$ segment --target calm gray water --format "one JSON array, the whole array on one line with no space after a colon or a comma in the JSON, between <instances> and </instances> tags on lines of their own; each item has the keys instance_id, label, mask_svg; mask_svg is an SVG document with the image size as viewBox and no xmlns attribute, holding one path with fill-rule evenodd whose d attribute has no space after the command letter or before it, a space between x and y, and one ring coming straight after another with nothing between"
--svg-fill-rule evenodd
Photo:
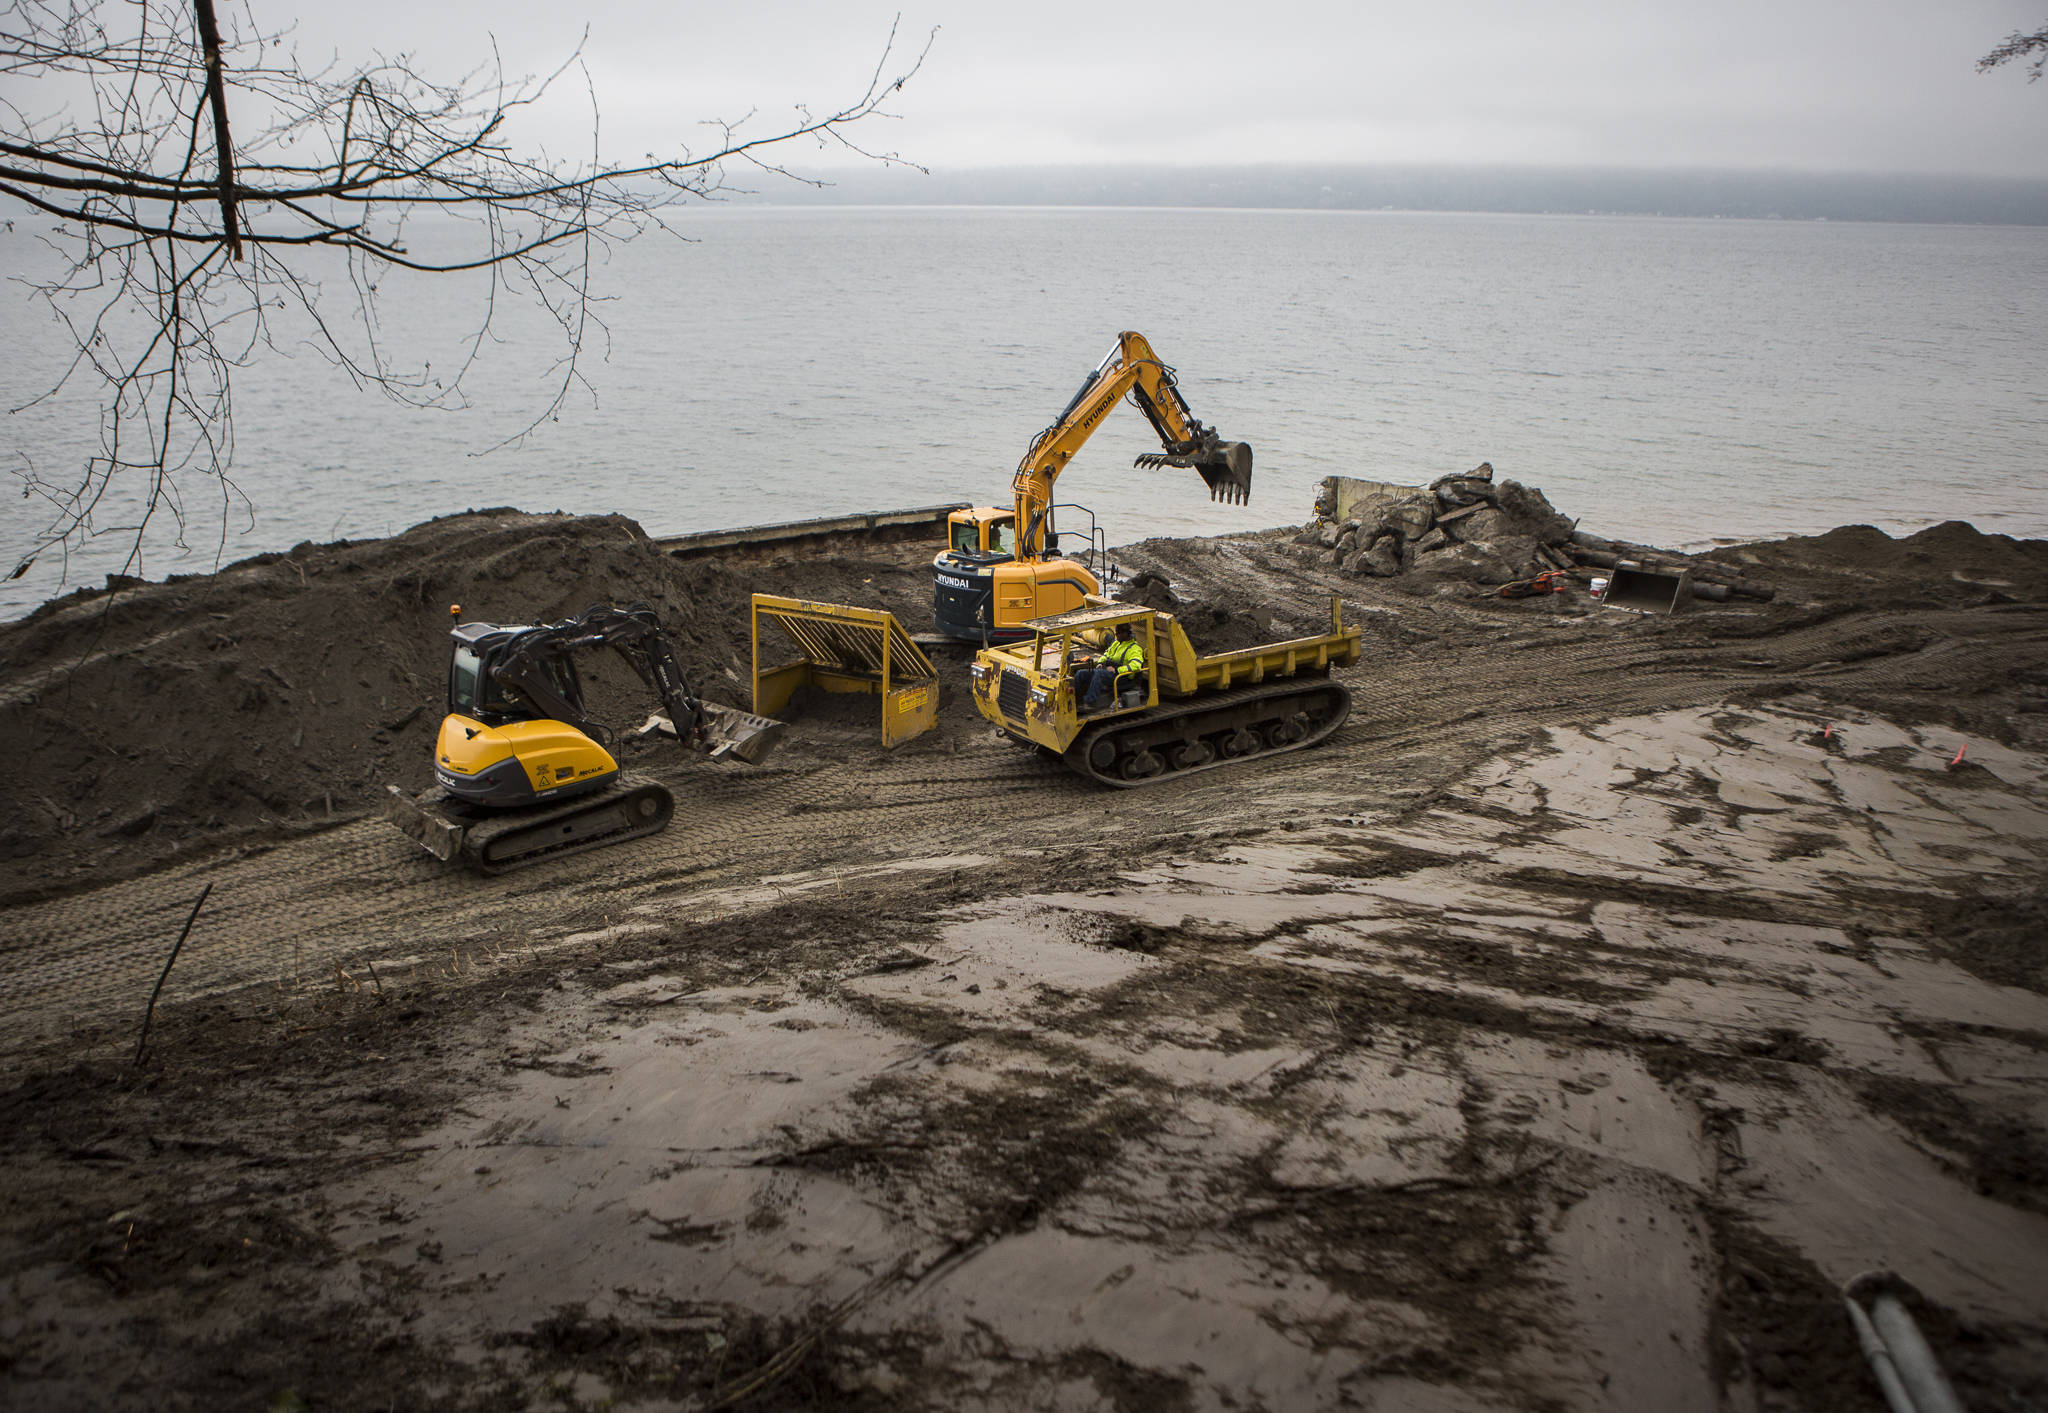
<instances>
[{"instance_id":1,"label":"calm gray water","mask_svg":"<svg viewBox=\"0 0 2048 1413\"><path fill-rule=\"evenodd\" d=\"M988 208L703 208L682 223L692 242L649 238L618 249L598 275L607 329L583 367L591 386L524 443L486 454L543 406L554 347L530 312L507 321L473 377L469 409L421 413L352 387L304 345L261 359L237 378L237 478L248 507L192 487L186 545L152 542L144 573L196 572L233 558L306 540L387 535L434 514L490 505L628 514L656 534L952 500L1003 502L1016 458L1125 327L1141 330L1176 367L1195 414L1258 453L1250 507L1211 506L1193 474L1132 470L1129 458L1156 445L1138 412L1119 410L1061 479L1060 497L1094 506L1114 542L1301 522L1324 474L1419 482L1487 460L1599 533L1673 545L1776 536L1865 521L1899 534L1952 517L2015 536L2048 536L2048 229L1452 214ZM387 277L379 337L446 370L482 300L477 282ZM8 354L0 391L12 409L42 390L68 350L45 316L9 285L0 313ZM81 458L97 425L90 400L69 394L10 415L9 463ZM0 616L116 569L127 548L116 531L81 555L47 555L26 578L0 587ZM0 524L0 558L9 568L45 522L18 494ZM10 272L38 262L26 222L0 240Z\"/></svg>"}]
</instances>

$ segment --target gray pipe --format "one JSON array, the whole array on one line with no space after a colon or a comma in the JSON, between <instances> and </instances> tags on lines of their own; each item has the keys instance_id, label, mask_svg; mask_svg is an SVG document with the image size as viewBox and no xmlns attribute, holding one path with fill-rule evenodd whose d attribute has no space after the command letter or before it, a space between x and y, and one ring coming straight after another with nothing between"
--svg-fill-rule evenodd
<instances>
[{"instance_id":1,"label":"gray pipe","mask_svg":"<svg viewBox=\"0 0 2048 1413\"><path fill-rule=\"evenodd\" d=\"M1873 1300L1871 1318L1891 1354L1893 1364L1912 1399L1915 1413L1966 1413L1962 1405L1909 1312L1893 1295L1885 1294Z\"/></svg>"},{"instance_id":2,"label":"gray pipe","mask_svg":"<svg viewBox=\"0 0 2048 1413\"><path fill-rule=\"evenodd\" d=\"M1893 1413L1919 1413L1900 1379L1890 1352L1862 1308L1852 1299L1844 1299L1849 1315L1866 1358L1889 1406Z\"/></svg>"}]
</instances>

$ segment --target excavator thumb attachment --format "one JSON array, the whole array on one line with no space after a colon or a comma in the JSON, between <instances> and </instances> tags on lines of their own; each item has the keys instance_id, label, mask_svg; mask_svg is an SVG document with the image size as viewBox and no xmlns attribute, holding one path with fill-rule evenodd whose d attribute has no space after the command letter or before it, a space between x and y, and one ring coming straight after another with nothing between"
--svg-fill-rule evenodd
<instances>
[{"instance_id":1,"label":"excavator thumb attachment","mask_svg":"<svg viewBox=\"0 0 2048 1413\"><path fill-rule=\"evenodd\" d=\"M1212 500L1241 505L1248 503L1254 457L1248 443L1218 440L1187 453L1149 453L1138 456L1133 464L1140 467L1185 467L1197 470L1209 487Z\"/></svg>"}]
</instances>

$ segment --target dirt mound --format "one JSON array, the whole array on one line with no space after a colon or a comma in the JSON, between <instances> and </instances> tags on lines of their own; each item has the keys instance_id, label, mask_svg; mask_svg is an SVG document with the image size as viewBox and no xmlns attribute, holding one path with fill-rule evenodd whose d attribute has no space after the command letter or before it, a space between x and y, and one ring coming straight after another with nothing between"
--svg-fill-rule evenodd
<instances>
[{"instance_id":1,"label":"dirt mound","mask_svg":"<svg viewBox=\"0 0 2048 1413\"><path fill-rule=\"evenodd\" d=\"M148 857L234 838L238 831L314 828L372 805L387 782L415 789L429 782L431 743L443 713L450 604L460 604L468 621L523 623L561 619L597 603L647 603L655 608L699 694L741 706L750 698L747 596L755 588L929 611L929 582L908 565L853 563L828 554L805 559L672 558L626 517L538 515L500 508L437 519L385 540L311 545L240 561L215 574L78 591L0 629L0 723L20 743L12 789L19 806L0 822L0 893L56 886L112 849ZM627 666L606 654L581 662L597 719L631 729L657 705Z\"/></svg>"},{"instance_id":2,"label":"dirt mound","mask_svg":"<svg viewBox=\"0 0 2048 1413\"><path fill-rule=\"evenodd\" d=\"M1261 604L1230 595L1207 599L1182 601L1173 591L1170 580L1156 571L1144 570L1134 575L1111 595L1118 601L1139 604L1173 614L1197 650L1205 654L1222 654L1261 645L1287 635L1275 629L1272 610Z\"/></svg>"},{"instance_id":3,"label":"dirt mound","mask_svg":"<svg viewBox=\"0 0 2048 1413\"><path fill-rule=\"evenodd\" d=\"M1839 527L1823 534L1734 546L1715 552L1712 558L1742 565L1751 572L1809 573L1881 584L1925 596L1948 597L1974 590L1977 598L2003 593L2014 599L2038 601L2048 590L2048 540L2018 540L2002 534L1986 534L1964 521L1949 521L1898 539L1869 524Z\"/></svg>"},{"instance_id":4,"label":"dirt mound","mask_svg":"<svg viewBox=\"0 0 2048 1413\"><path fill-rule=\"evenodd\" d=\"M1271 610L1260 604L1230 604L1214 602L1201 602L1183 606L1179 618L1193 645L1205 655L1214 655L1238 651L1285 638L1289 634L1276 628Z\"/></svg>"}]
</instances>

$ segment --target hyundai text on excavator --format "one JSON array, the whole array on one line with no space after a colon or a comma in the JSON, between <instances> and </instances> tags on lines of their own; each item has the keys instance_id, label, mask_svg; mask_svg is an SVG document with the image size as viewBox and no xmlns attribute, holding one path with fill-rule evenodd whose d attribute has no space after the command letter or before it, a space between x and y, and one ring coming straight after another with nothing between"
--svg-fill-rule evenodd
<instances>
[{"instance_id":1,"label":"hyundai text on excavator","mask_svg":"<svg viewBox=\"0 0 2048 1413\"><path fill-rule=\"evenodd\" d=\"M1126 393L1152 424L1166 451L1138 456L1135 466L1193 468L1204 478L1214 500L1247 504L1252 476L1252 451L1246 443L1225 441L1194 417L1179 391L1174 370L1161 362L1143 336L1129 331L1089 375L1059 417L1033 440L1013 475L1013 507L980 507L954 512L949 519L949 545L934 559L934 613L937 629L953 638L984 643L1028 637L1030 620L1078 608L1102 587L1096 574L1077 561L1059 556L1054 519L1053 487L1062 470Z\"/></svg>"},{"instance_id":2,"label":"hyundai text on excavator","mask_svg":"<svg viewBox=\"0 0 2048 1413\"><path fill-rule=\"evenodd\" d=\"M759 762L774 746L785 724L695 697L651 608L598 606L570 619L542 625L457 624L453 629L447 710L435 746L435 787L416 797L389 786L386 817L445 862L460 860L483 873L497 873L548 858L642 837L665 828L675 808L672 793L656 780L624 774L612 752L614 732L589 718L574 655L603 646L618 652L657 696L680 743L717 761Z\"/></svg>"}]
</instances>

